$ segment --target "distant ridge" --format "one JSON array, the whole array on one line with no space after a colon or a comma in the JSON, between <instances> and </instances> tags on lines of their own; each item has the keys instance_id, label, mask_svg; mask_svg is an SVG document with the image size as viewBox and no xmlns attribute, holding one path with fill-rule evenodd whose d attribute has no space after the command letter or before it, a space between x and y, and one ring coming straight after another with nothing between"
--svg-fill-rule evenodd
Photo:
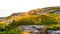
<instances>
[{"instance_id":1,"label":"distant ridge","mask_svg":"<svg viewBox=\"0 0 60 34\"><path fill-rule=\"evenodd\" d=\"M33 15L40 14L48 14L46 13L54 14L60 14L60 6L55 6L53 7L47 7L43 8L33 9L27 12L23 12L13 13L9 16L19 16L24 14L26 14L24 13ZM3 19L7 17L5 17L0 17L0 19Z\"/></svg>"},{"instance_id":2,"label":"distant ridge","mask_svg":"<svg viewBox=\"0 0 60 34\"><path fill-rule=\"evenodd\" d=\"M6 17L0 17L0 21L4 19L4 18L8 18Z\"/></svg>"},{"instance_id":3,"label":"distant ridge","mask_svg":"<svg viewBox=\"0 0 60 34\"><path fill-rule=\"evenodd\" d=\"M47 7L43 8L33 9L27 12L21 12L13 13L9 16L19 16L25 14L29 14L33 15L40 14L48 14L46 13L55 14L60 14L60 6L57 6L53 7Z\"/></svg>"}]
</instances>

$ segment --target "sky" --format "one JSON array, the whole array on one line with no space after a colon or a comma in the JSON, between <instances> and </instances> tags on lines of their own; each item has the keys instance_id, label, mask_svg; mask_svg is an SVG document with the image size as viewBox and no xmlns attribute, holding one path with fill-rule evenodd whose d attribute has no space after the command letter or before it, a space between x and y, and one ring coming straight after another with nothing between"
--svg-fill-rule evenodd
<instances>
[{"instance_id":1,"label":"sky","mask_svg":"<svg viewBox=\"0 0 60 34\"><path fill-rule=\"evenodd\" d=\"M60 0L0 0L0 17L6 17L12 14L12 13L21 12L26 12L33 9L41 8L54 6L60 6Z\"/></svg>"}]
</instances>

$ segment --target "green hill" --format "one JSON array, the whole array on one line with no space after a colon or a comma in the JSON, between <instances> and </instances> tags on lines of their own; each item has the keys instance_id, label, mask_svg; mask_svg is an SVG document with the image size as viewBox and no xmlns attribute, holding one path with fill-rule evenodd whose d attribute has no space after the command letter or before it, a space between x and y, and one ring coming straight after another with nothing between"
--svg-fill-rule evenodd
<instances>
[{"instance_id":1,"label":"green hill","mask_svg":"<svg viewBox=\"0 0 60 34\"><path fill-rule=\"evenodd\" d=\"M0 23L1 27L0 25L0 31L9 31L14 29L19 26L20 25L44 25L48 27L50 29L56 30L60 30L60 7L58 6L54 6L56 7L52 7L40 8L31 10L27 12L24 12L20 13L22 12L18 13L14 13L11 15L3 19ZM8 22L8 20L11 20L13 22ZM16 30L14 30L14 31L15 31Z\"/></svg>"}]
</instances>

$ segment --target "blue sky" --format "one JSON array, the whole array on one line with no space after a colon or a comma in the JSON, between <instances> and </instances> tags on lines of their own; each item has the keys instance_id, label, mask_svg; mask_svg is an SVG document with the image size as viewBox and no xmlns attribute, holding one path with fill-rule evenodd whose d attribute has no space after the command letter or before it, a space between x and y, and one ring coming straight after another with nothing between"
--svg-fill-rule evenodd
<instances>
[{"instance_id":1,"label":"blue sky","mask_svg":"<svg viewBox=\"0 0 60 34\"><path fill-rule=\"evenodd\" d=\"M15 12L26 12L32 9L40 8L53 6L60 6L60 0L0 0L0 17L5 17L10 15Z\"/></svg>"}]
</instances>

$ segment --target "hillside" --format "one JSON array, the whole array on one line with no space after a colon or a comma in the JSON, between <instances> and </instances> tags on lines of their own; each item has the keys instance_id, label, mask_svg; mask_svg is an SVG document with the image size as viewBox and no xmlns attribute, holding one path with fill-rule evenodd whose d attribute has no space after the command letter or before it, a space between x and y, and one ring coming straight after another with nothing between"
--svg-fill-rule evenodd
<instances>
[{"instance_id":1,"label":"hillside","mask_svg":"<svg viewBox=\"0 0 60 34\"><path fill-rule=\"evenodd\" d=\"M17 28L18 26L21 26L21 25L44 25L44 26L47 26L49 30L50 29L50 30L60 30L60 7L58 6L57 7L46 7L46 8L38 8L38 9L33 9L27 12L18 12L18 13L14 13L9 16L5 18L0 23L1 26L0 26L0 31L4 32L4 31L10 31L11 30L16 31L12 29L14 29ZM19 29L18 29L19 30ZM6 32L5 33L6 33Z\"/></svg>"}]
</instances>

